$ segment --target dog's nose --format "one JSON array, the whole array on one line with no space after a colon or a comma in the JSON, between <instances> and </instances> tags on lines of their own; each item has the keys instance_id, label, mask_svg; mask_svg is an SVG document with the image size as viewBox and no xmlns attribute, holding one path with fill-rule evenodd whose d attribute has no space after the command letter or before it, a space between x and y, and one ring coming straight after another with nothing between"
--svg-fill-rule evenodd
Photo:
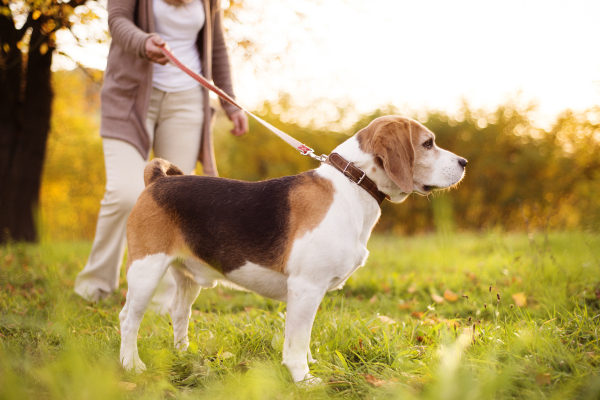
<instances>
[{"instance_id":1,"label":"dog's nose","mask_svg":"<svg viewBox=\"0 0 600 400\"><path fill-rule=\"evenodd\" d=\"M458 162L464 169L466 166L468 161L467 160L463 158L459 158L458 161Z\"/></svg>"}]
</instances>

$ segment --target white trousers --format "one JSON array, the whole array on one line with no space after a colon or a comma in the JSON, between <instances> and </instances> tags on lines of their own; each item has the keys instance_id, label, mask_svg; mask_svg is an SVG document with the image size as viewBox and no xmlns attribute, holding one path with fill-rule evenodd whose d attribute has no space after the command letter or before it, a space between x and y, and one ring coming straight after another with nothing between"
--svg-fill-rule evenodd
<instances>
[{"instance_id":1,"label":"white trousers","mask_svg":"<svg viewBox=\"0 0 600 400\"><path fill-rule=\"evenodd\" d=\"M148 161L129 143L117 139L103 138L103 144L107 182L105 194L101 204L94 241L88 261L84 268L78 275L75 282L75 292L89 301L96 301L107 297L118 287L120 270L126 245L126 224L129 215L144 187L143 172ZM153 88L146 124L155 156L168 160L177 166L186 174L194 174L201 138L203 118L203 101L201 89L199 87L188 91L168 93ZM175 283L169 270L152 301L153 308L160 312L166 312L174 293Z\"/></svg>"}]
</instances>

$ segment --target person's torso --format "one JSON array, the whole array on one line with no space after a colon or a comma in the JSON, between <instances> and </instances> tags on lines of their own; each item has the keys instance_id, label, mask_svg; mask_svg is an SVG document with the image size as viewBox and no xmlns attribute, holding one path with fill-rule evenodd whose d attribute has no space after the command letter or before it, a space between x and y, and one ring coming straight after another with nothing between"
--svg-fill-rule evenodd
<instances>
[{"instance_id":1,"label":"person's torso","mask_svg":"<svg viewBox=\"0 0 600 400\"><path fill-rule=\"evenodd\" d=\"M184 64L197 73L201 73L201 62L196 42L200 31L204 25L206 18L201 0L193 0L185 5L175 6L168 4L162 0L152 0L153 4L154 24L155 32L167 42L173 52ZM175 92L187 90L197 87L198 83L174 65L169 64L163 65L153 63L153 87L166 92Z\"/></svg>"}]
</instances>

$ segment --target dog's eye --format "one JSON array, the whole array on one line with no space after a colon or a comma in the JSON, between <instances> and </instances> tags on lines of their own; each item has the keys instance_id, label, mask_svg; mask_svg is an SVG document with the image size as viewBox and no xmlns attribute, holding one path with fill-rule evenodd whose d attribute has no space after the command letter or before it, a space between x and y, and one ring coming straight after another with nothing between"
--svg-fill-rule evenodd
<instances>
[{"instance_id":1,"label":"dog's eye","mask_svg":"<svg viewBox=\"0 0 600 400\"><path fill-rule=\"evenodd\" d=\"M423 147L428 148L426 149L431 149L433 145L433 139L431 139L427 140L427 141L423 143Z\"/></svg>"}]
</instances>

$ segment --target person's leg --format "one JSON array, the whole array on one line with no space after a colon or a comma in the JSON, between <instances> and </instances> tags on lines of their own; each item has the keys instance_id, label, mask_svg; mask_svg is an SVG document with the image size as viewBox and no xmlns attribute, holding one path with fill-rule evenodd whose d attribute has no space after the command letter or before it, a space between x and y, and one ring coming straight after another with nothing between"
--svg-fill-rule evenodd
<instances>
[{"instance_id":1,"label":"person's leg","mask_svg":"<svg viewBox=\"0 0 600 400\"><path fill-rule=\"evenodd\" d=\"M93 246L87 263L75 280L75 292L87 300L96 301L106 297L118 287L119 272L125 248L127 218L144 187L143 170L147 162L134 147L124 141L105 138L103 142L107 182L105 194L101 204Z\"/></svg>"},{"instance_id":2,"label":"person's leg","mask_svg":"<svg viewBox=\"0 0 600 400\"><path fill-rule=\"evenodd\" d=\"M195 169L200 145L203 119L202 93L200 87L183 92L165 93L154 129L154 153L155 157L166 159L178 167L186 174L193 174ZM151 303L151 308L161 313L165 313L174 298L176 287L170 267L159 285L156 293Z\"/></svg>"},{"instance_id":3,"label":"person's leg","mask_svg":"<svg viewBox=\"0 0 600 400\"><path fill-rule=\"evenodd\" d=\"M155 156L165 159L177 166L186 174L193 174L195 170L200 144L204 117L203 112L203 101L201 88L199 87L191 90L166 94L162 106L161 112L156 124L154 142L154 148Z\"/></svg>"},{"instance_id":4,"label":"person's leg","mask_svg":"<svg viewBox=\"0 0 600 400\"><path fill-rule=\"evenodd\" d=\"M148 160L143 158L139 152L131 145L124 141L106 138L103 142L107 183L105 195L102 201L93 246L87 264L77 277L75 284L75 292L87 300L96 301L106 297L118 287L118 279L126 242L126 225L128 216L144 187L143 172ZM153 91L147 118L147 127L152 142L155 123L160 110L160 106L165 92Z\"/></svg>"}]
</instances>

